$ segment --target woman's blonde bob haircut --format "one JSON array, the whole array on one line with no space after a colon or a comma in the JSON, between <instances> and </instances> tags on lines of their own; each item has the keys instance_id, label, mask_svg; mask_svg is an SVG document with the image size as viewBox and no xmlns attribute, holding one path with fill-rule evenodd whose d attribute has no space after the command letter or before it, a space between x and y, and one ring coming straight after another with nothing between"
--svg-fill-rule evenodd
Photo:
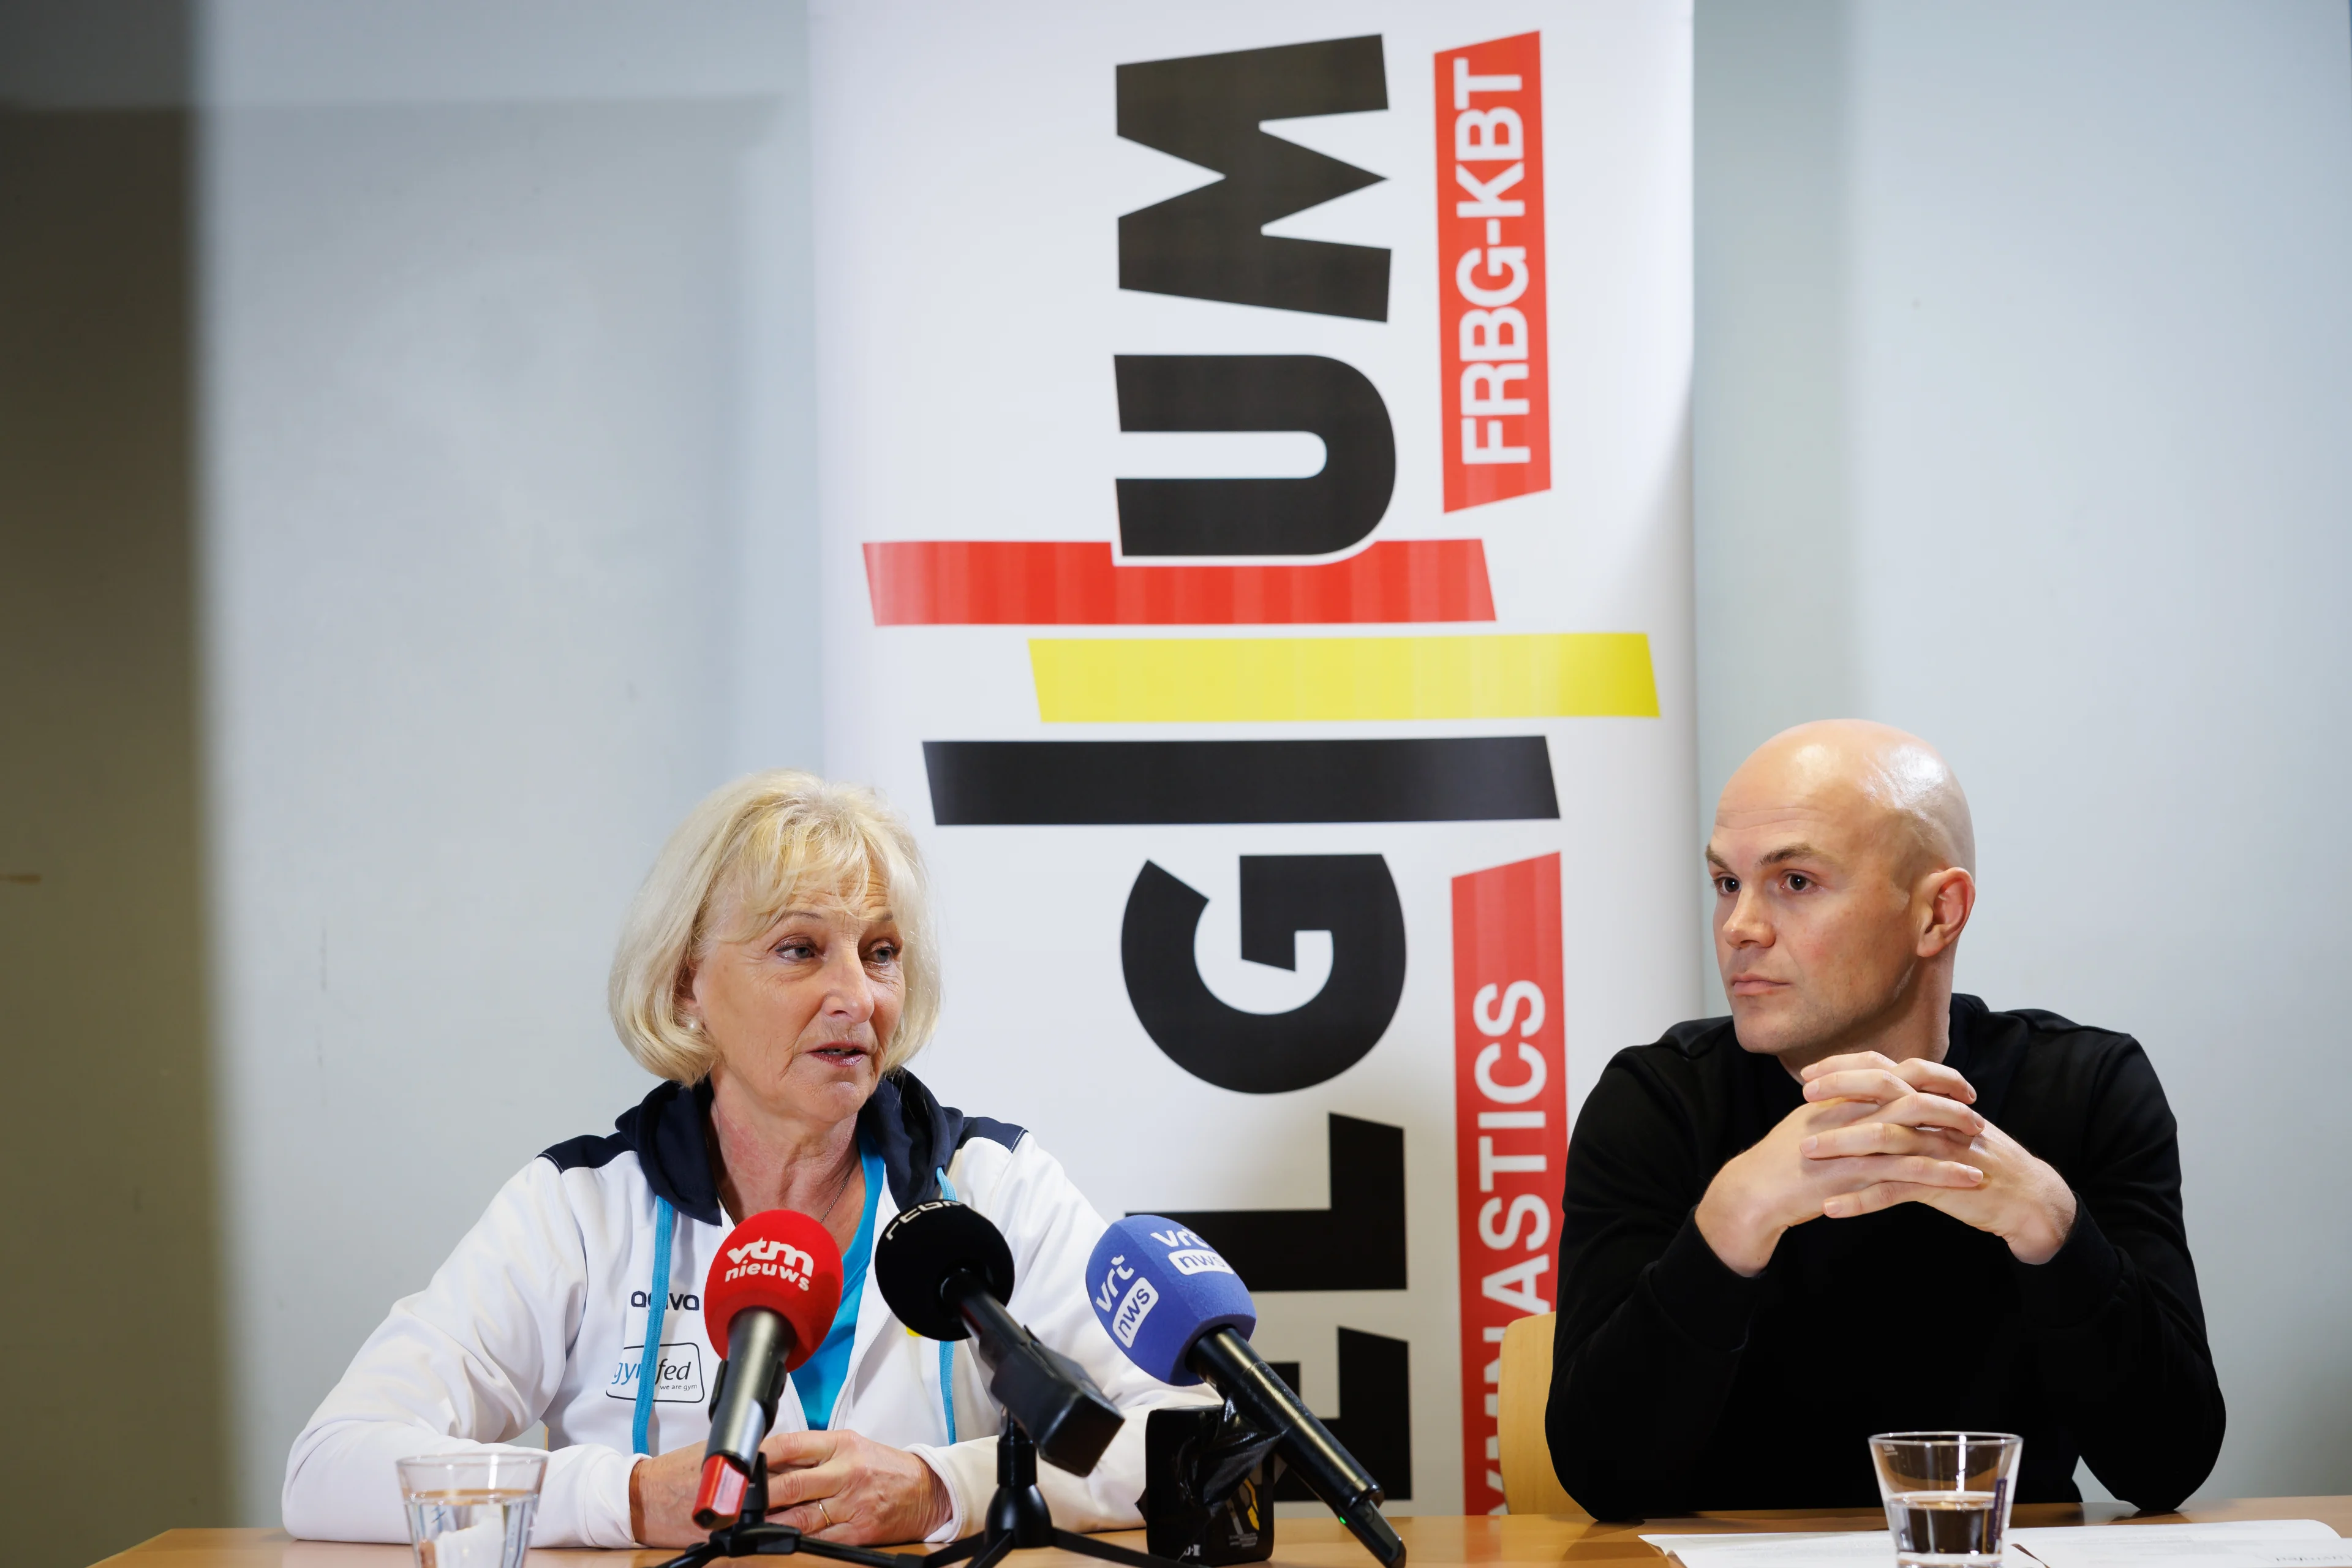
<instances>
[{"instance_id":1,"label":"woman's blonde bob haircut","mask_svg":"<svg viewBox=\"0 0 2352 1568\"><path fill-rule=\"evenodd\" d=\"M827 782L803 771L776 770L747 775L718 789L698 804L667 842L628 910L609 978L609 1007L621 1041L638 1063L655 1075L691 1086L709 1074L718 1052L704 1034L689 1026L680 1005L692 970L719 941L750 941L792 908L878 905L890 910L901 937L904 996L898 1026L883 1046L881 1072L902 1067L926 1044L937 1022L941 989L926 881L917 845L902 819L866 786Z\"/></svg>"}]
</instances>

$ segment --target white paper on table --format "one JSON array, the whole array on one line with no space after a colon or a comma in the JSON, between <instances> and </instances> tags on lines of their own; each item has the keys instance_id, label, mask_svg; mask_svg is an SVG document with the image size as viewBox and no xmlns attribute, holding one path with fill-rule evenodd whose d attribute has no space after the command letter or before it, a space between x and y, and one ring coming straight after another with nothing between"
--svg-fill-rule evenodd
<instances>
[{"instance_id":1,"label":"white paper on table","mask_svg":"<svg viewBox=\"0 0 2352 1568\"><path fill-rule=\"evenodd\" d=\"M2162 1568L2352 1568L2352 1546L2322 1521L2301 1520L2198 1524L2012 1528L2005 1541L2004 1568L2130 1568L2146 1563ZM1644 1533L1640 1539L1681 1561L1685 1568L1894 1568L1894 1546L1888 1531L1725 1533Z\"/></svg>"},{"instance_id":2,"label":"white paper on table","mask_svg":"<svg viewBox=\"0 0 2352 1568\"><path fill-rule=\"evenodd\" d=\"M2007 1542L2025 1551L2047 1568L2126 1568L2144 1563L2168 1568L2352 1568L2352 1547L2325 1523L2311 1519L2166 1525L2013 1528Z\"/></svg>"},{"instance_id":3,"label":"white paper on table","mask_svg":"<svg viewBox=\"0 0 2352 1568\"><path fill-rule=\"evenodd\" d=\"M1654 1533L1642 1535L1640 1539L1677 1558L1685 1568L1894 1568L1894 1548L1889 1531L1781 1532L1749 1534L1704 1533ZM2011 1551L2004 1553L2004 1568L2035 1568L2032 1561Z\"/></svg>"}]
</instances>

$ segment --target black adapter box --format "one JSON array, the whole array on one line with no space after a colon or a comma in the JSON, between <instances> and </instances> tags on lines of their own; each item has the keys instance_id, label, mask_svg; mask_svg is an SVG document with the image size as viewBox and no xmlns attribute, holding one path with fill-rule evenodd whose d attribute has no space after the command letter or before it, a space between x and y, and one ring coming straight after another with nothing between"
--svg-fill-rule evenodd
<instances>
[{"instance_id":1,"label":"black adapter box","mask_svg":"<svg viewBox=\"0 0 2352 1568\"><path fill-rule=\"evenodd\" d=\"M1274 1441L1239 1421L1229 1405L1162 1408L1150 1411L1147 1422L1146 1490L1142 1504L1150 1554L1205 1568L1265 1561L1272 1554L1275 1529L1272 1490L1283 1467L1272 1451Z\"/></svg>"}]
</instances>

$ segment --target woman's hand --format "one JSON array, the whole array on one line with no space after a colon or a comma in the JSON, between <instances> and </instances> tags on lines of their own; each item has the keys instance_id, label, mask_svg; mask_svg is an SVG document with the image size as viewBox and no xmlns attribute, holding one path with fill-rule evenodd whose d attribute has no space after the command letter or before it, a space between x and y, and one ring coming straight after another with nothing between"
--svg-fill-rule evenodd
<instances>
[{"instance_id":1,"label":"woman's hand","mask_svg":"<svg viewBox=\"0 0 2352 1568\"><path fill-rule=\"evenodd\" d=\"M952 1499L943 1481L929 1465L910 1452L877 1443L852 1431L804 1431L775 1435L763 1447L770 1463L771 1518L823 1539L855 1544L889 1544L924 1541L952 1516Z\"/></svg>"},{"instance_id":2,"label":"woman's hand","mask_svg":"<svg viewBox=\"0 0 2352 1568\"><path fill-rule=\"evenodd\" d=\"M814 1535L854 1544L888 1544L924 1540L952 1515L952 1500L939 1476L917 1456L847 1432L803 1431L771 1434L761 1446L769 1466L770 1518ZM651 1547L697 1544L708 1535L690 1518L704 1458L704 1445L694 1443L636 1464L630 1479L631 1528L635 1540Z\"/></svg>"},{"instance_id":3,"label":"woman's hand","mask_svg":"<svg viewBox=\"0 0 2352 1568\"><path fill-rule=\"evenodd\" d=\"M629 1487L631 1533L635 1542L650 1546L681 1546L698 1543L708 1534L694 1524L691 1515L704 1455L704 1445L698 1443L679 1447L637 1463L631 1470Z\"/></svg>"}]
</instances>

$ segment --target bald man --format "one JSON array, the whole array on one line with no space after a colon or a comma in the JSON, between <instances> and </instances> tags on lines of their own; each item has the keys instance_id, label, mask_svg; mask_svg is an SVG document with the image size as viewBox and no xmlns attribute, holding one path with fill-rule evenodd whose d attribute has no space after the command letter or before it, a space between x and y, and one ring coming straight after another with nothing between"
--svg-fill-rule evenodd
<instances>
[{"instance_id":1,"label":"bald man","mask_svg":"<svg viewBox=\"0 0 2352 1568\"><path fill-rule=\"evenodd\" d=\"M1583 1105L1569 1153L1560 1246L1561 1293L1547 1430L1558 1475L1571 1495L1601 1519L1726 1509L1872 1506L1879 1501L1864 1438L1885 1430L1970 1428L2024 1436L2018 1501L2074 1500L2078 1457L2117 1496L2149 1510L2173 1508L2206 1478L2219 1451L2224 1417L2182 1220L2176 1127L2150 1064L2133 1038L2036 1011L1997 1012L1953 989L1953 958L1975 902L1973 829L1959 783L1932 746L1884 726L1837 721L1785 731L1751 755L1725 788L1707 849L1717 959L1732 1016L1678 1025L1656 1043L1620 1052Z\"/></svg>"}]
</instances>

